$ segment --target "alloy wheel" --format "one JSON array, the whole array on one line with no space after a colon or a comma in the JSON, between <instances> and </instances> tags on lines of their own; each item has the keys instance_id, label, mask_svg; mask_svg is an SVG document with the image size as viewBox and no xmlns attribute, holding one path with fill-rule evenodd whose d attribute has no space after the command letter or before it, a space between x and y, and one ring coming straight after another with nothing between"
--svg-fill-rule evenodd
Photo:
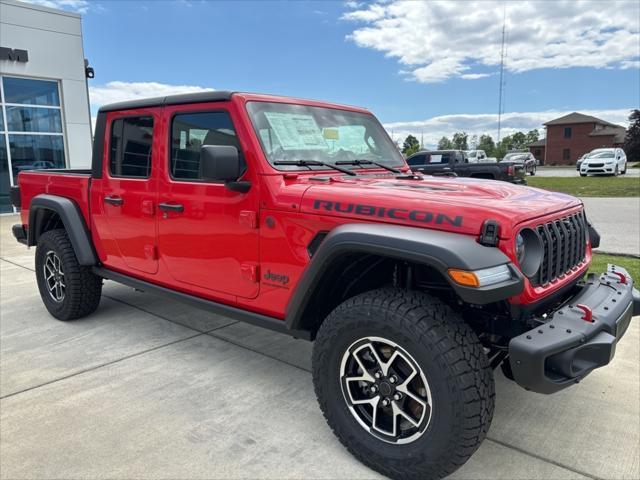
<instances>
[{"instance_id":1,"label":"alloy wheel","mask_svg":"<svg viewBox=\"0 0 640 480\"><path fill-rule=\"evenodd\" d=\"M62 269L61 261L57 254L53 251L48 251L45 256L44 267L44 276L48 292L52 299L57 302L61 302L64 300L66 287L64 273Z\"/></svg>"},{"instance_id":2,"label":"alloy wheel","mask_svg":"<svg viewBox=\"0 0 640 480\"><path fill-rule=\"evenodd\" d=\"M386 442L397 444L406 444L415 441L425 432L432 415L432 400L430 388L422 370L413 357L394 342L380 337L365 337L354 342L343 355L340 368L340 377L343 396L351 413L361 426L372 435Z\"/></svg>"}]
</instances>

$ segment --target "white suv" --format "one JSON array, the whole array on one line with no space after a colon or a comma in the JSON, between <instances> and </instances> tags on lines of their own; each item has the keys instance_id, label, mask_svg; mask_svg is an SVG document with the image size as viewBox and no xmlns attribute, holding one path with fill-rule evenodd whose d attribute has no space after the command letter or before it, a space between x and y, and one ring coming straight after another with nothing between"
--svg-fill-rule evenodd
<instances>
[{"instance_id":1,"label":"white suv","mask_svg":"<svg viewBox=\"0 0 640 480\"><path fill-rule=\"evenodd\" d=\"M579 170L581 178L591 174L599 174L612 175L625 174L627 167L627 160L625 152L620 148L602 148L593 150L582 159Z\"/></svg>"}]
</instances>

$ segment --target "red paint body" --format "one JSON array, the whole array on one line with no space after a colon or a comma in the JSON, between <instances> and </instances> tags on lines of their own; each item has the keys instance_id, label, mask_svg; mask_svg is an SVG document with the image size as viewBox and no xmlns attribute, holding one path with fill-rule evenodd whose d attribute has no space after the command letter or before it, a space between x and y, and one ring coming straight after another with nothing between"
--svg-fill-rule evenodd
<instances>
[{"instance_id":1,"label":"red paint body","mask_svg":"<svg viewBox=\"0 0 640 480\"><path fill-rule=\"evenodd\" d=\"M172 289L283 319L287 304L309 260L307 246L318 231L329 231L339 224L359 222L382 222L449 231L478 237L485 219L495 219L501 224L499 248L515 262L514 238L521 227L537 225L583 209L581 202L571 196L496 181L462 178L426 177L420 182L395 179L393 174L376 167L357 170L362 174L376 173L376 177L346 177L334 171L284 172L274 169L265 158L245 108L246 101L284 102L369 113L362 109L304 100L249 94L234 94L230 101L167 106L107 113L102 179L92 179L90 175L39 172L23 172L19 177L22 200L22 223L27 226L29 202L36 194L49 193L71 198L80 207L103 266ZM170 119L175 112L229 111L248 167L242 179L252 182L248 193L233 192L221 184L174 181L169 175ZM109 135L111 122L118 117L141 114L154 116L154 136L151 177L147 179L111 178L108 169ZM584 274L592 257L589 244L585 261L567 275L544 287L533 287L526 280L524 292L509 300L515 304L527 304L541 299ZM369 213L325 211L313 206L315 201L365 204ZM164 212L156 207L160 202L184 204L184 212ZM122 197L123 206L104 204L105 196ZM269 271L288 277L286 285L270 280ZM331 177L325 182L313 181L312 176ZM424 213L412 219L407 212L416 210ZM462 218L457 226L446 219Z\"/></svg>"}]
</instances>

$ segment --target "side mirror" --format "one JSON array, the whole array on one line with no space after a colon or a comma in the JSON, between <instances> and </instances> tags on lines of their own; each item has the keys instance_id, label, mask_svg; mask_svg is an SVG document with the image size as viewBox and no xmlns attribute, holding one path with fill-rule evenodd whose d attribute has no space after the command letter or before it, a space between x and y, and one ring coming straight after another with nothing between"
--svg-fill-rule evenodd
<instances>
[{"instance_id":1,"label":"side mirror","mask_svg":"<svg viewBox=\"0 0 640 480\"><path fill-rule=\"evenodd\" d=\"M200 168L201 176L204 180L218 182L224 182L226 187L231 190L246 193L250 187L250 182L241 182L237 181L242 174L242 165L237 148L232 146L210 145L202 145L200 152Z\"/></svg>"}]
</instances>

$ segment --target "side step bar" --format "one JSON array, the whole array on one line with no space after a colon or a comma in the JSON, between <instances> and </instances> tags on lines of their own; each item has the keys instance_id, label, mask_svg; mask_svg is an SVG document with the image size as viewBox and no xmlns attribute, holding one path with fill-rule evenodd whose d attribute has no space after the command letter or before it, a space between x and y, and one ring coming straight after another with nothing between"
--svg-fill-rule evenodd
<instances>
[{"instance_id":1,"label":"side step bar","mask_svg":"<svg viewBox=\"0 0 640 480\"><path fill-rule=\"evenodd\" d=\"M100 267L93 267L93 272L99 276L128 286L143 291L148 292L190 305L216 314L288 335L305 340L311 340L311 334L307 331L288 329L284 320L252 312L180 292L107 269Z\"/></svg>"}]
</instances>

